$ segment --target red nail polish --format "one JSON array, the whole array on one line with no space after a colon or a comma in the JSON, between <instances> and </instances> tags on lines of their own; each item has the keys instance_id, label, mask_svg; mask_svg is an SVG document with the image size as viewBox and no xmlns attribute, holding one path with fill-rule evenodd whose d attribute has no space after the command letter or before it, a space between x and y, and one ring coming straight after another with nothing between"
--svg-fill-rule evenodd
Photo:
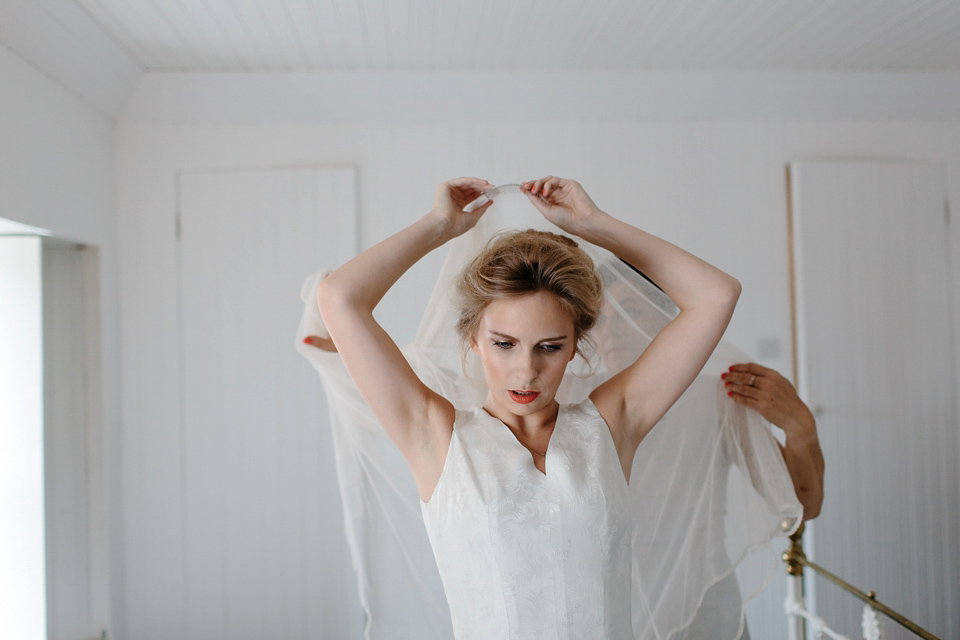
<instances>
[{"instance_id":1,"label":"red nail polish","mask_svg":"<svg viewBox=\"0 0 960 640\"><path fill-rule=\"evenodd\" d=\"M723 373L722 375L721 373L721 379L726 379L727 375L728 375L727 373Z\"/></svg>"},{"instance_id":2,"label":"red nail polish","mask_svg":"<svg viewBox=\"0 0 960 640\"><path fill-rule=\"evenodd\" d=\"M731 366L728 368L729 369L727 370L732 372L733 370L733 366Z\"/></svg>"},{"instance_id":3,"label":"red nail polish","mask_svg":"<svg viewBox=\"0 0 960 640\"><path fill-rule=\"evenodd\" d=\"M311 344L311 341L309 337L305 337L303 340L304 343L307 344Z\"/></svg>"},{"instance_id":4,"label":"red nail polish","mask_svg":"<svg viewBox=\"0 0 960 640\"><path fill-rule=\"evenodd\" d=\"M732 397L732 391L728 391L727 394L728 396Z\"/></svg>"}]
</instances>

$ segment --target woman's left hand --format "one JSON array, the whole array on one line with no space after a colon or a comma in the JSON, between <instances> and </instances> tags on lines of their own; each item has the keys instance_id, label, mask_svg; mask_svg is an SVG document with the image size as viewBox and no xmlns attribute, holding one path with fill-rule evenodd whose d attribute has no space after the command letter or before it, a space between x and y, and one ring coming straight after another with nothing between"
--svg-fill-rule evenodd
<instances>
[{"instance_id":1,"label":"woman's left hand","mask_svg":"<svg viewBox=\"0 0 960 640\"><path fill-rule=\"evenodd\" d=\"M548 176L537 180L522 183L521 187L531 201L546 219L563 230L579 236L581 231L587 224L590 218L601 211L577 181Z\"/></svg>"}]
</instances>

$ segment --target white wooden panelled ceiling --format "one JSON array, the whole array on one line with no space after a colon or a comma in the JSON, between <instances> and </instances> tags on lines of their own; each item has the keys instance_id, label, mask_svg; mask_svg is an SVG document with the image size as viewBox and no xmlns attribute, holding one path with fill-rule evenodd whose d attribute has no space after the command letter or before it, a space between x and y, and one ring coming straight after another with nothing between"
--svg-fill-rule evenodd
<instances>
[{"instance_id":1,"label":"white wooden panelled ceiling","mask_svg":"<svg viewBox=\"0 0 960 640\"><path fill-rule=\"evenodd\" d=\"M101 99L109 101L143 74L152 72L393 71L464 71L761 69L933 71L960 70L960 2L953 0L0 0L0 44L70 88L102 85Z\"/></svg>"},{"instance_id":2,"label":"white wooden panelled ceiling","mask_svg":"<svg viewBox=\"0 0 960 640\"><path fill-rule=\"evenodd\" d=\"M908 0L468 0L76 0L145 70L468 70L746 68L960 69L960 2Z\"/></svg>"}]
</instances>

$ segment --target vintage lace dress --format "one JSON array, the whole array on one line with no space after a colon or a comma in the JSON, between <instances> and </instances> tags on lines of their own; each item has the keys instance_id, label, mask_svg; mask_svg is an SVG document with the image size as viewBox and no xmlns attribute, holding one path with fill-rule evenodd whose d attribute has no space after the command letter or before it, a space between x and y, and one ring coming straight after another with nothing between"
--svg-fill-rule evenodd
<instances>
[{"instance_id":1,"label":"vintage lace dress","mask_svg":"<svg viewBox=\"0 0 960 640\"><path fill-rule=\"evenodd\" d=\"M563 640L631 638L630 518L627 513L627 485L609 429L589 398L578 405L561 405L546 454L545 473L536 468L531 453L522 446L507 426L481 409L457 412L452 439L441 478L429 502L421 502L422 513L444 587L457 640L527 640L536 638Z\"/></svg>"}]
</instances>

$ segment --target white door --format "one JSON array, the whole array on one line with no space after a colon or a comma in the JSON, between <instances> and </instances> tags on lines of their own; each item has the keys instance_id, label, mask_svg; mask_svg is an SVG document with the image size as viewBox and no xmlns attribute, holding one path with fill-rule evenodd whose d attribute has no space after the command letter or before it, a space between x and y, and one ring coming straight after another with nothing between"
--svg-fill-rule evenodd
<instances>
[{"instance_id":1,"label":"white door","mask_svg":"<svg viewBox=\"0 0 960 640\"><path fill-rule=\"evenodd\" d=\"M354 168L298 168L185 172L179 178L182 399L185 594L187 638L201 640L360 638L364 623L346 541L325 404L317 375L294 349L295 332L303 308L299 296L303 278L324 267L335 267L353 256L357 248L356 189Z\"/></svg>"},{"instance_id":2,"label":"white door","mask_svg":"<svg viewBox=\"0 0 960 640\"><path fill-rule=\"evenodd\" d=\"M915 162L836 162L798 162L789 167L797 284L798 356L801 390L816 412L826 463L825 503L813 527L812 556L818 563L865 590L876 590L878 599L941 637L960 637L960 512L957 425L944 176L940 164ZM815 582L815 609L832 627L852 637L859 637L861 604L807 571L807 580ZM886 623L886 638L915 637L891 621Z\"/></svg>"}]
</instances>

